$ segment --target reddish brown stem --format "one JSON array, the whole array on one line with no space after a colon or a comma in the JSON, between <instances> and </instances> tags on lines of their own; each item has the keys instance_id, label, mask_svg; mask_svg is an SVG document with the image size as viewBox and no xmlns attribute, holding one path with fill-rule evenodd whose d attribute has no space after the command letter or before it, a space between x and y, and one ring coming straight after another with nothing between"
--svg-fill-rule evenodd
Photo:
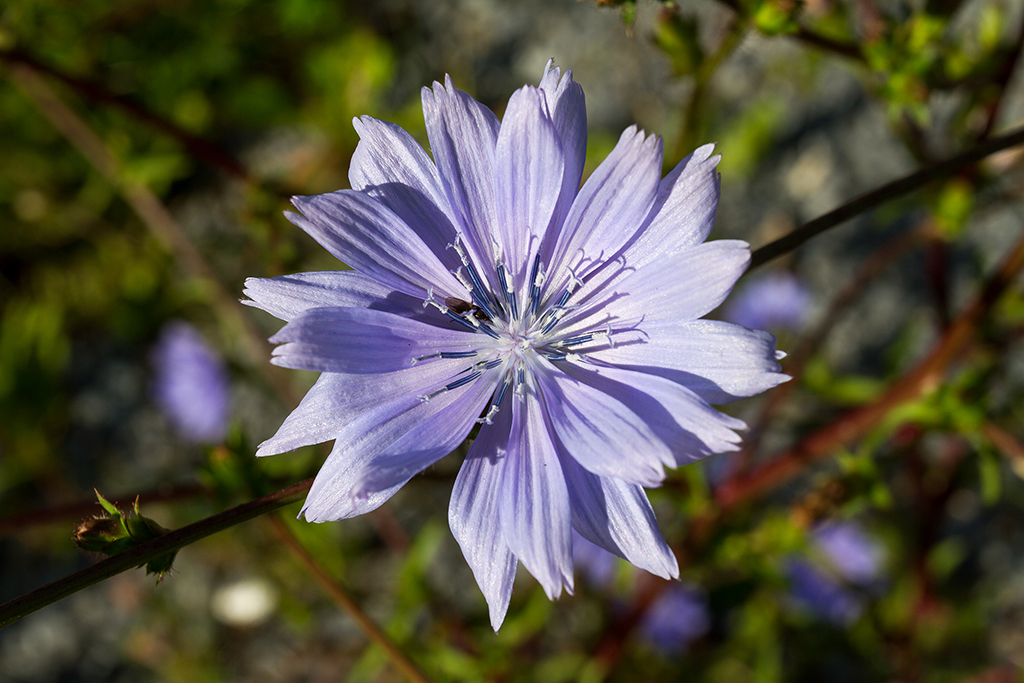
<instances>
[{"instance_id":1,"label":"reddish brown stem","mask_svg":"<svg viewBox=\"0 0 1024 683\"><path fill-rule=\"evenodd\" d=\"M848 413L835 422L813 433L796 446L780 454L768 463L747 473L740 473L727 481L716 491L715 498L721 508L726 511L762 494L797 475L809 464L830 455L838 449L860 438L877 425L897 406L916 399L938 387L948 366L960 355L973 337L980 322L1024 265L1024 237L1008 254L995 274L990 278L979 297L950 325L932 352L876 401Z\"/></svg>"}]
</instances>

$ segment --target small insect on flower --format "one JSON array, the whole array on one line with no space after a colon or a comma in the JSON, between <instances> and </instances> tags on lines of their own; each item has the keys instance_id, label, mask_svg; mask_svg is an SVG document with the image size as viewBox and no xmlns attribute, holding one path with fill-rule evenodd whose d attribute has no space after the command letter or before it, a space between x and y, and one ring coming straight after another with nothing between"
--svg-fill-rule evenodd
<instances>
[{"instance_id":1,"label":"small insect on flower","mask_svg":"<svg viewBox=\"0 0 1024 683\"><path fill-rule=\"evenodd\" d=\"M451 452L481 425L455 483L449 508L449 524L487 600L494 629L505 619L517 563L522 562L553 599L573 586L572 532L662 578L678 577L677 562L661 534L643 488L661 484L667 467L686 465L712 453L737 450L743 423L710 407L766 390L783 381L772 335L727 323L700 319L721 304L750 261L749 246L733 239L705 243L714 222L720 190L712 146L700 147L662 179L662 142L631 126L581 187L586 145L586 109L581 87L549 62L538 87L524 86L512 95L502 120L447 80L421 92L431 156L401 127L365 116L353 121L360 138L348 171L352 189L292 199L299 212L285 215L351 269L246 281L247 302L287 322L275 337L274 364L322 372L315 386L256 455L266 456L333 439L335 445L315 480L301 513L311 522L338 520L369 512L385 502L414 475Z\"/></svg>"},{"instance_id":2,"label":"small insect on flower","mask_svg":"<svg viewBox=\"0 0 1024 683\"><path fill-rule=\"evenodd\" d=\"M459 315L464 315L473 312L477 318L487 321L490 320L480 307L470 302L454 297L447 297L444 302L445 306L451 311Z\"/></svg>"}]
</instances>

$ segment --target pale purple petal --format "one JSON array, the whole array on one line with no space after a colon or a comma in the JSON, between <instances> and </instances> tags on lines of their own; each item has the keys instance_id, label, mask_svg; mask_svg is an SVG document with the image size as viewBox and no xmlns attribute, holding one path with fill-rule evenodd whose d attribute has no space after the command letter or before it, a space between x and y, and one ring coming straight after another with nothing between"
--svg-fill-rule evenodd
<instances>
[{"instance_id":1,"label":"pale purple petal","mask_svg":"<svg viewBox=\"0 0 1024 683\"><path fill-rule=\"evenodd\" d=\"M439 359L432 362L420 363L392 373L372 374L323 373L298 406L286 419L273 437L260 445L256 456L273 455L333 439L361 414L391 401L398 395L424 395L434 388L449 382L465 368L466 361L459 359Z\"/></svg>"},{"instance_id":2,"label":"pale purple petal","mask_svg":"<svg viewBox=\"0 0 1024 683\"><path fill-rule=\"evenodd\" d=\"M561 226L579 189L585 162L587 131L585 100L582 88L573 80L571 70L567 70L560 78L560 69L553 65L553 59L547 63L539 88L544 92L555 127L560 139L564 162L561 191L552 222L552 226Z\"/></svg>"},{"instance_id":3,"label":"pale purple petal","mask_svg":"<svg viewBox=\"0 0 1024 683\"><path fill-rule=\"evenodd\" d=\"M549 597L553 599L561 595L563 584L572 591L571 516L568 492L551 433L539 402L534 396L511 396L512 426L506 456L502 462L499 507L500 522L508 547L544 588Z\"/></svg>"},{"instance_id":4,"label":"pale purple petal","mask_svg":"<svg viewBox=\"0 0 1024 683\"><path fill-rule=\"evenodd\" d=\"M597 390L616 397L639 415L658 438L668 445L671 456L662 464L675 467L689 464L711 454L738 450L742 439L734 430L746 430L745 422L717 411L692 391L678 383L660 376L611 366L567 364L564 368L565 373Z\"/></svg>"},{"instance_id":5,"label":"pale purple petal","mask_svg":"<svg viewBox=\"0 0 1024 683\"><path fill-rule=\"evenodd\" d=\"M498 523L502 461L505 457L511 426L511 411L507 410L499 413L493 424L483 426L458 474L451 496L449 508L449 525L488 603L491 624L496 633L504 618L510 601L517 562L504 539L502 525Z\"/></svg>"},{"instance_id":6,"label":"pale purple petal","mask_svg":"<svg viewBox=\"0 0 1024 683\"><path fill-rule=\"evenodd\" d=\"M776 357L775 338L769 334L718 321L699 320L677 325L665 323L647 325L631 339L589 354L595 359L672 379L691 389L708 403L720 405L767 390L789 379L782 371Z\"/></svg>"},{"instance_id":7,"label":"pale purple petal","mask_svg":"<svg viewBox=\"0 0 1024 683\"><path fill-rule=\"evenodd\" d=\"M626 559L636 566L664 578L678 578L679 574L676 558L662 536L650 504L642 488L615 478L597 476L583 469L573 458L566 455L561 460L572 508L572 525L583 537L608 551Z\"/></svg>"},{"instance_id":8,"label":"pale purple petal","mask_svg":"<svg viewBox=\"0 0 1024 683\"><path fill-rule=\"evenodd\" d=\"M615 148L590 176L577 195L569 211L549 261L551 272L557 274L551 284L555 292L568 282L570 269L579 278L605 260L613 257L639 228L655 198L661 170L662 148L661 140L655 136L647 137L633 125L624 132Z\"/></svg>"},{"instance_id":9,"label":"pale purple petal","mask_svg":"<svg viewBox=\"0 0 1024 683\"><path fill-rule=\"evenodd\" d=\"M432 154L450 205L466 244L478 268L493 264L492 242L495 237L497 218L494 192L495 152L500 124L493 112L462 91L455 88L450 78L446 76L445 86L435 82L433 89L424 87L421 92L426 128Z\"/></svg>"},{"instance_id":10,"label":"pale purple petal","mask_svg":"<svg viewBox=\"0 0 1024 683\"><path fill-rule=\"evenodd\" d=\"M282 328L270 341L282 345L275 348L272 362L285 367L326 372L351 373L382 373L407 369L420 359L430 358L440 353L468 353L482 347L481 335L449 329L382 311L353 308L315 308L300 314Z\"/></svg>"},{"instance_id":11,"label":"pale purple petal","mask_svg":"<svg viewBox=\"0 0 1024 683\"><path fill-rule=\"evenodd\" d=\"M411 317L416 317L423 314L422 300L408 296L355 271L327 271L294 274L272 278L246 278L244 293L251 300L242 300L243 304L259 308L284 321L289 321L309 309L327 307L373 308Z\"/></svg>"},{"instance_id":12,"label":"pale purple petal","mask_svg":"<svg viewBox=\"0 0 1024 683\"><path fill-rule=\"evenodd\" d=\"M332 193L308 197L294 197L292 201L303 214L286 213L287 217L345 264L389 287L422 300L432 291L443 297L450 296L466 297L465 289L412 228L383 204L365 194L347 189Z\"/></svg>"},{"instance_id":13,"label":"pale purple petal","mask_svg":"<svg viewBox=\"0 0 1024 683\"><path fill-rule=\"evenodd\" d=\"M437 170L428 155L409 133L395 124L364 116L355 119L353 123L360 140L350 161L349 176L352 189L366 194L376 199L392 211L418 234L426 245L450 271L460 265L456 252L448 247L456 240L455 220Z\"/></svg>"},{"instance_id":14,"label":"pale purple petal","mask_svg":"<svg viewBox=\"0 0 1024 683\"><path fill-rule=\"evenodd\" d=\"M414 475L454 450L469 434L494 391L497 381L497 370L489 370L460 391L454 401L426 419L415 428L397 440L376 458L372 467L367 468L358 486L362 491L373 491L387 489L399 482L403 483ZM428 401L437 401L438 397L431 397Z\"/></svg>"},{"instance_id":15,"label":"pale purple petal","mask_svg":"<svg viewBox=\"0 0 1024 683\"><path fill-rule=\"evenodd\" d=\"M550 367L544 372L537 372L547 411L547 419L568 454L589 471L608 477L614 477L645 486L658 486L664 478L664 465L673 461L671 450L657 435L640 416L613 396L581 381L577 377Z\"/></svg>"},{"instance_id":16,"label":"pale purple petal","mask_svg":"<svg viewBox=\"0 0 1024 683\"><path fill-rule=\"evenodd\" d=\"M426 401L416 394L400 395L359 415L344 427L336 437L334 448L315 479L302 512L309 521L325 521L341 519L364 513L379 506L405 483L415 472L382 491L368 490L365 485L367 475L394 454L391 450L397 442L410 433L420 437L427 448L438 439L444 439L446 435L428 431L437 416L453 405L473 400L484 385L471 383L466 387L442 392ZM423 387L424 396L437 387Z\"/></svg>"},{"instance_id":17,"label":"pale purple petal","mask_svg":"<svg viewBox=\"0 0 1024 683\"><path fill-rule=\"evenodd\" d=\"M659 184L656 198L641 232L625 253L627 261L632 267L640 267L652 261L674 253L682 248L702 243L709 236L715 220L720 189L719 175L715 169L720 159L720 155L710 156L715 145L704 145L682 160Z\"/></svg>"},{"instance_id":18,"label":"pale purple petal","mask_svg":"<svg viewBox=\"0 0 1024 683\"><path fill-rule=\"evenodd\" d=\"M564 164L559 136L551 120L544 95L536 88L525 86L513 94L507 107L498 137L495 162L495 187L498 235L505 263L512 273L516 291L522 291L531 269L532 257L537 254L541 239L546 233L561 190Z\"/></svg>"},{"instance_id":19,"label":"pale purple petal","mask_svg":"<svg viewBox=\"0 0 1024 683\"><path fill-rule=\"evenodd\" d=\"M578 312L565 318L564 327L566 335L581 329L598 326L602 319L638 320L642 329L649 324L663 322L677 323L696 320L718 307L726 298L737 280L747 268L750 260L749 244L735 240L719 240L685 248L636 270L628 271L605 287L603 294L590 297L581 291Z\"/></svg>"}]
</instances>

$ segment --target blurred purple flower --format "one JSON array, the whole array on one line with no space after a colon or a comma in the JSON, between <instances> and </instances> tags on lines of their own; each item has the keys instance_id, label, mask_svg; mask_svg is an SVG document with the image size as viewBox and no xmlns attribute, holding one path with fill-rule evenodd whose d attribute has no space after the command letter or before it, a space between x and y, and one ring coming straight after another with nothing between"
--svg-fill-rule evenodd
<instances>
[{"instance_id":1,"label":"blurred purple flower","mask_svg":"<svg viewBox=\"0 0 1024 683\"><path fill-rule=\"evenodd\" d=\"M178 321L166 324L151 355L155 371L154 398L176 430L184 438L195 443L214 443L223 440L229 416L229 389L227 377L222 361L216 352L211 349L197 330L187 323Z\"/></svg>"},{"instance_id":2,"label":"blurred purple flower","mask_svg":"<svg viewBox=\"0 0 1024 683\"><path fill-rule=\"evenodd\" d=\"M615 555L589 541L574 530L572 534L572 551L574 567L582 571L591 585L597 587L607 586L613 578L617 559Z\"/></svg>"},{"instance_id":3,"label":"blurred purple flower","mask_svg":"<svg viewBox=\"0 0 1024 683\"><path fill-rule=\"evenodd\" d=\"M791 585L791 596L795 602L809 609L821 617L839 625L847 625L859 617L864 607L863 600L857 592L842 582L846 581L861 587L868 587L881 577L884 563L884 551L881 545L867 534L858 523L846 521L829 521L817 527L813 532L814 548L827 563L827 567L799 559L791 559L786 566Z\"/></svg>"},{"instance_id":4,"label":"blurred purple flower","mask_svg":"<svg viewBox=\"0 0 1024 683\"><path fill-rule=\"evenodd\" d=\"M643 638L666 654L675 654L684 651L690 643L706 634L710 628L710 617L704 592L700 588L689 586L671 586L661 592L646 611L640 625L640 632Z\"/></svg>"},{"instance_id":5,"label":"blurred purple flower","mask_svg":"<svg viewBox=\"0 0 1024 683\"><path fill-rule=\"evenodd\" d=\"M845 579L858 585L867 586L879 578L882 572L885 558L883 547L868 535L858 523L845 521L831 521L820 525L813 532L816 547L826 555L832 565Z\"/></svg>"},{"instance_id":6,"label":"blurred purple flower","mask_svg":"<svg viewBox=\"0 0 1024 683\"><path fill-rule=\"evenodd\" d=\"M662 143L631 126L580 189L586 145L586 118L582 88L549 62L539 87L525 86L511 96L503 121L450 82L423 89L423 109L433 160L404 129L366 116L354 121L360 140L350 163L351 190L292 199L299 211L286 216L353 270L247 280L248 302L288 322L275 337L274 364L324 373L303 401L256 454L266 456L333 439L334 447L312 487L302 512L309 521L339 520L375 510L417 473L456 448L478 423L482 425L455 484L449 510L450 526L489 604L492 624L497 630L507 609L517 562L522 562L553 599L573 583L571 530L660 577L677 577L677 562L662 537L643 487L661 484L665 468L686 464L712 453L737 450L743 423L710 407L764 391L783 381L772 335L700 318L721 304L750 260L748 244L730 240L704 243L714 222L720 185L711 146L700 147L661 180Z\"/></svg>"},{"instance_id":7,"label":"blurred purple flower","mask_svg":"<svg viewBox=\"0 0 1024 683\"><path fill-rule=\"evenodd\" d=\"M795 276L787 272L774 272L754 279L743 286L729 302L723 314L725 320L753 329L780 329L799 330L806 319L811 300L810 292Z\"/></svg>"},{"instance_id":8,"label":"blurred purple flower","mask_svg":"<svg viewBox=\"0 0 1024 683\"><path fill-rule=\"evenodd\" d=\"M863 602L857 594L830 575L806 560L792 559L786 563L786 570L790 583L790 597L798 605L809 610L821 618L841 626L850 624L858 618L863 611Z\"/></svg>"}]
</instances>

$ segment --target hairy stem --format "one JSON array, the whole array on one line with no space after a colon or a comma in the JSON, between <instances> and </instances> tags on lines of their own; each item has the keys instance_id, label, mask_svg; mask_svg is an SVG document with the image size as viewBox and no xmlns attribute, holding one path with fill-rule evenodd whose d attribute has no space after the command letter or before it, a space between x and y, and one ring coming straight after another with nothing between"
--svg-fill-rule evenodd
<instances>
[{"instance_id":1,"label":"hairy stem","mask_svg":"<svg viewBox=\"0 0 1024 683\"><path fill-rule=\"evenodd\" d=\"M873 209L887 202L911 193L934 181L950 177L992 154L1024 143L1024 128L1018 128L1010 133L990 139L958 155L891 182L856 198L832 211L808 222L779 239L757 249L752 253L751 270L801 246L814 237L858 215Z\"/></svg>"},{"instance_id":2,"label":"hairy stem","mask_svg":"<svg viewBox=\"0 0 1024 683\"><path fill-rule=\"evenodd\" d=\"M179 549L215 533L275 510L298 500L308 491L313 482L312 478L235 507L159 537L113 556L10 601L0 606L0 628L6 627L27 615L83 589L131 569L145 565L149 560Z\"/></svg>"}]
</instances>

